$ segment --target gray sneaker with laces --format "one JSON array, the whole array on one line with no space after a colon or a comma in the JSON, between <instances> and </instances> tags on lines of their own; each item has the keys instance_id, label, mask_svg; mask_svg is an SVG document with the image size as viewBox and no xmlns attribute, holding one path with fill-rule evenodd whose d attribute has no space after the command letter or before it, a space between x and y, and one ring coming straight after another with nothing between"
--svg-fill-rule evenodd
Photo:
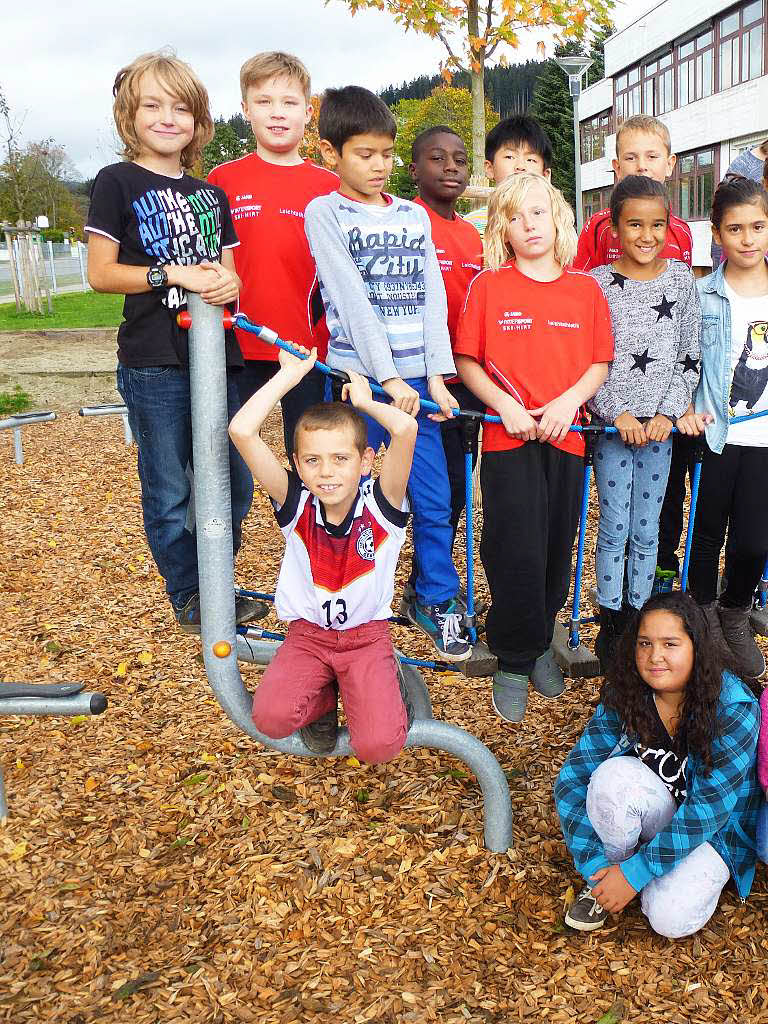
<instances>
[{"instance_id":1,"label":"gray sneaker with laces","mask_svg":"<svg viewBox=\"0 0 768 1024\"><path fill-rule=\"evenodd\" d=\"M417 600L408 605L407 616L412 623L418 627L429 637L442 659L450 661L460 662L471 658L472 648L463 626L463 616L458 612L456 601L451 599L439 605L425 606Z\"/></svg>"},{"instance_id":2,"label":"gray sneaker with laces","mask_svg":"<svg viewBox=\"0 0 768 1024\"><path fill-rule=\"evenodd\" d=\"M603 909L593 895L590 887L585 887L570 906L565 915L565 924L576 930L583 931L591 931L602 927L608 916L608 912Z\"/></svg>"}]
</instances>

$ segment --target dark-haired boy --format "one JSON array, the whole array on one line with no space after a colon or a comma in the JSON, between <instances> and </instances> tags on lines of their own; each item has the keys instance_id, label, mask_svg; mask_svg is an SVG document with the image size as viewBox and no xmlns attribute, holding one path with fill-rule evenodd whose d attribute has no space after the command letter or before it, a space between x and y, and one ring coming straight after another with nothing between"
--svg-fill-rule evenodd
<instances>
[{"instance_id":1,"label":"dark-haired boy","mask_svg":"<svg viewBox=\"0 0 768 1024\"><path fill-rule=\"evenodd\" d=\"M446 294L432 239L429 217L423 207L383 192L393 164L396 124L389 108L373 93L356 85L326 92L318 121L323 157L340 173L339 191L313 200L306 209L305 229L316 264L330 333L328 363L336 369L363 374L378 381L398 408L417 418L418 432L409 486L418 574L415 581L416 599L408 608L409 618L428 635L443 658L460 662L470 657L471 649L457 604L459 581L451 556L450 492L439 424L419 410L421 399L431 398L448 418L455 403L442 378L456 373L448 334ZM375 451L387 436L380 423L369 420L368 441Z\"/></svg>"},{"instance_id":2,"label":"dark-haired boy","mask_svg":"<svg viewBox=\"0 0 768 1024\"><path fill-rule=\"evenodd\" d=\"M523 172L539 174L550 179L553 154L552 144L547 134L536 119L528 115L515 115L501 121L487 134L485 144L485 174L498 185L512 175ZM467 214L464 219L473 225L483 236L487 222L488 210L487 204Z\"/></svg>"},{"instance_id":3,"label":"dark-haired boy","mask_svg":"<svg viewBox=\"0 0 768 1024\"><path fill-rule=\"evenodd\" d=\"M239 410L229 426L230 435L254 476L271 497L286 546L275 595L277 615L290 623L286 638L268 667L253 700L252 719L259 730L271 738L284 738L299 729L309 749L319 754L332 752L337 736L337 685L344 705L352 748L361 759L375 764L390 760L403 748L407 733L407 715L389 630L395 569L405 534L407 511L406 491L417 430L415 419L393 405L373 401L368 381L353 372L341 395L353 404L323 403L305 410L296 427L292 469L287 471L258 434L274 405L311 373L318 352L299 348L309 357L303 360L280 350L278 372ZM379 424L391 439L375 483L369 479L375 452L366 444L366 427L361 412Z\"/></svg>"},{"instance_id":4,"label":"dark-haired boy","mask_svg":"<svg viewBox=\"0 0 768 1024\"><path fill-rule=\"evenodd\" d=\"M412 142L409 172L418 187L418 196L414 201L425 208L430 220L432 237L445 286L448 312L447 321L452 349L455 342L457 323L471 280L482 268L482 240L476 228L455 213L456 203L467 187L469 175L469 163L465 144L453 129L442 124L426 129ZM465 467L463 437L461 423L453 418L441 423L442 438L446 459L451 495L451 525L454 538L465 503ZM484 412L486 407L457 379L450 379L447 384L459 407ZM418 570L415 558L404 597L406 604L415 597L414 582ZM472 442L473 467L477 458L477 431Z\"/></svg>"}]
</instances>

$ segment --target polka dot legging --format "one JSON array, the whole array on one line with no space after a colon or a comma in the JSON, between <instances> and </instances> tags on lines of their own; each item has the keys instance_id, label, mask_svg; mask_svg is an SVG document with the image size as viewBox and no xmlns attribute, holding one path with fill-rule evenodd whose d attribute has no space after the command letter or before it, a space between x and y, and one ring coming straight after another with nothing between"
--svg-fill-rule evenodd
<instances>
[{"instance_id":1,"label":"polka dot legging","mask_svg":"<svg viewBox=\"0 0 768 1024\"><path fill-rule=\"evenodd\" d=\"M600 507L596 560L598 598L601 606L616 610L622 606L625 550L629 544L627 571L629 603L635 608L640 609L652 590L658 545L658 525L670 467L672 442L650 442L644 447L626 446L618 435L599 435L595 448L595 475Z\"/></svg>"}]
</instances>

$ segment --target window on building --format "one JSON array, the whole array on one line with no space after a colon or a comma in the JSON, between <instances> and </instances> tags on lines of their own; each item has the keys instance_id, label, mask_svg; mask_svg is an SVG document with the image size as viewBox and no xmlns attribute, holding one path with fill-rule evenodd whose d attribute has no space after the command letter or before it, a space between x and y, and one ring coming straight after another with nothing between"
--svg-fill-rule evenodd
<instances>
[{"instance_id":1,"label":"window on building","mask_svg":"<svg viewBox=\"0 0 768 1024\"><path fill-rule=\"evenodd\" d=\"M692 39L678 45L677 50L678 74L677 105L679 107L711 95L714 90L714 34L711 28Z\"/></svg>"},{"instance_id":2,"label":"window on building","mask_svg":"<svg viewBox=\"0 0 768 1024\"><path fill-rule=\"evenodd\" d=\"M642 101L640 71L639 65L618 76L614 80L614 107L616 115L616 128L629 117L642 112Z\"/></svg>"},{"instance_id":3,"label":"window on building","mask_svg":"<svg viewBox=\"0 0 768 1024\"><path fill-rule=\"evenodd\" d=\"M708 219L710 215L713 193L718 179L717 155L715 146L679 155L670 185L673 212L686 221Z\"/></svg>"},{"instance_id":4,"label":"window on building","mask_svg":"<svg viewBox=\"0 0 768 1024\"><path fill-rule=\"evenodd\" d=\"M674 108L674 69L673 54L671 50L670 52L644 65L642 69L643 89L643 112L656 117Z\"/></svg>"},{"instance_id":5,"label":"window on building","mask_svg":"<svg viewBox=\"0 0 768 1024\"><path fill-rule=\"evenodd\" d=\"M580 124L580 155L582 164L602 158L605 154L605 139L612 132L611 121L611 111L606 111Z\"/></svg>"},{"instance_id":6,"label":"window on building","mask_svg":"<svg viewBox=\"0 0 768 1024\"><path fill-rule=\"evenodd\" d=\"M760 76L763 72L764 34L764 0L753 0L721 17L717 22L718 38L718 89L722 91Z\"/></svg>"},{"instance_id":7,"label":"window on building","mask_svg":"<svg viewBox=\"0 0 768 1024\"><path fill-rule=\"evenodd\" d=\"M582 207L584 224L594 214L609 207L612 188L607 187L599 189L589 190L582 193Z\"/></svg>"}]
</instances>

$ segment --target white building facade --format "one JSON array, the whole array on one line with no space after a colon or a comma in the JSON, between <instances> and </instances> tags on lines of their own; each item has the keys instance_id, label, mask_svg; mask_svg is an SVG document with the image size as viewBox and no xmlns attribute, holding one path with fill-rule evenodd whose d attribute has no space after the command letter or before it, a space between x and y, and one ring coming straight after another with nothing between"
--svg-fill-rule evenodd
<instances>
[{"instance_id":1,"label":"white building facade","mask_svg":"<svg viewBox=\"0 0 768 1024\"><path fill-rule=\"evenodd\" d=\"M665 0L605 42L605 78L583 91L579 104L581 147L582 203L585 219L607 206L614 179L611 165L617 128L627 117L641 113L656 116L668 126L677 161L674 173L668 183L674 212L690 224L694 240L694 267L711 267L709 213L714 188L738 153L759 146L768 136L768 28L766 21L767 0L751 0L735 5L724 0Z\"/></svg>"}]
</instances>

